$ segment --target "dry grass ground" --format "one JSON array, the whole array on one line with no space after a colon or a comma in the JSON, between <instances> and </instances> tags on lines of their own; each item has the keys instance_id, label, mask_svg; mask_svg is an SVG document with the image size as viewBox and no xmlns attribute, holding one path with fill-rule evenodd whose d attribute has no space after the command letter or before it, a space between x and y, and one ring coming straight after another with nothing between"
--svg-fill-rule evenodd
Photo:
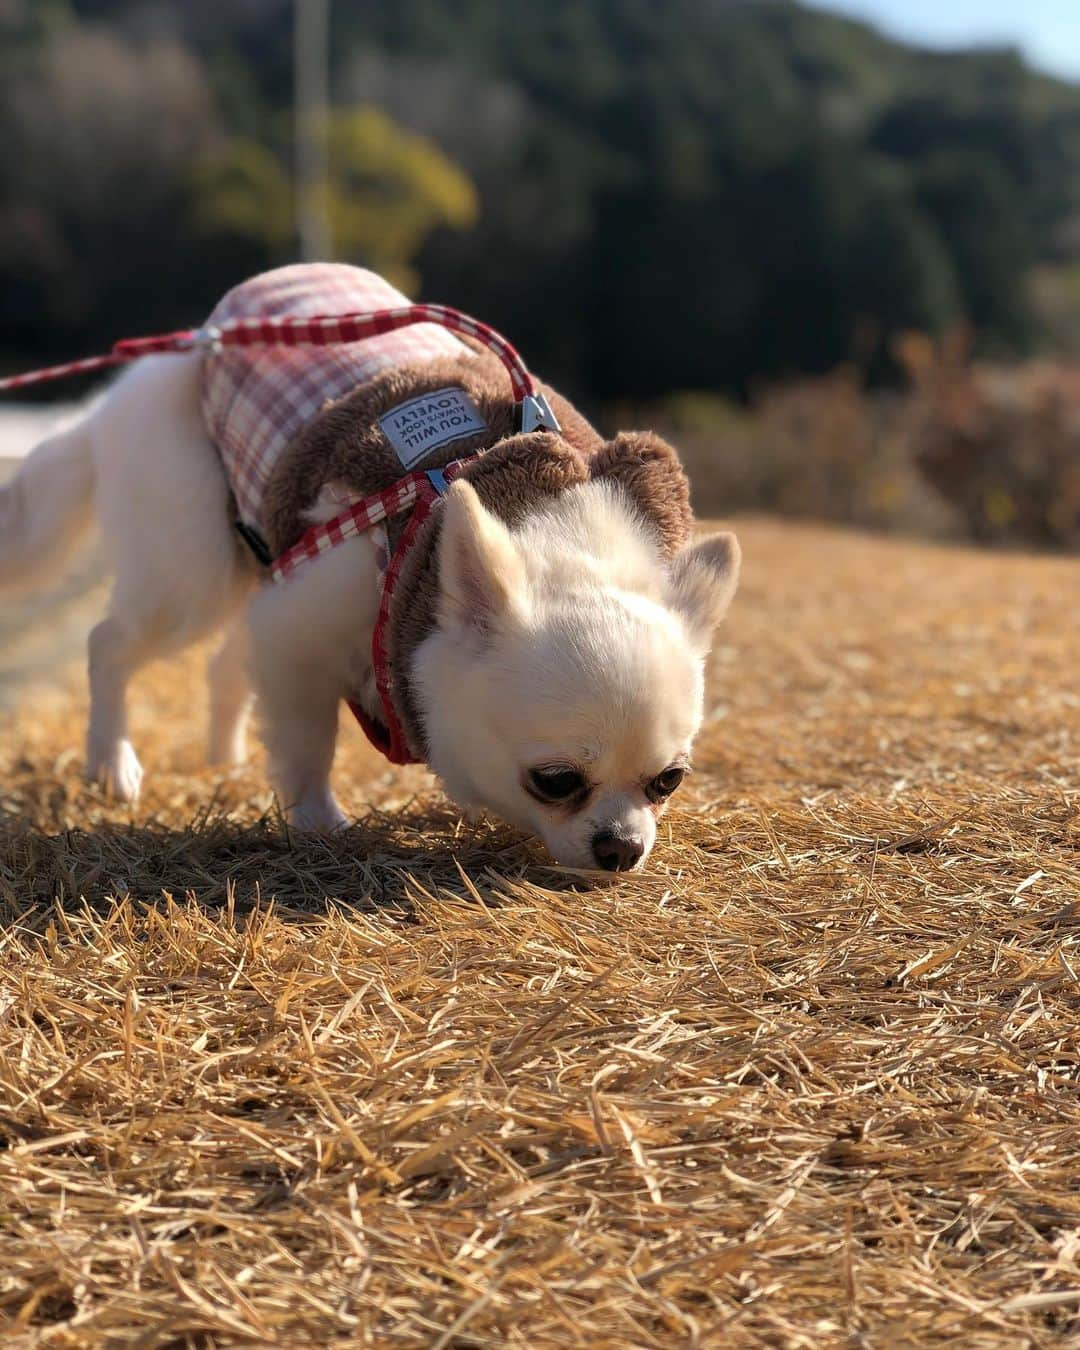
<instances>
[{"instance_id":1,"label":"dry grass ground","mask_svg":"<svg viewBox=\"0 0 1080 1350\"><path fill-rule=\"evenodd\" d=\"M138 685L133 723L150 773L148 798L132 817L79 784L83 691L35 694L5 726L0 752L0 1315L11 1346L393 1345L1052 1345L1080 1334L1080 564L985 554L749 522L745 584L715 660L713 708L690 788L665 827L648 875L612 883L558 870L510 832L461 826L420 771L389 772L347 731L337 779L360 823L340 840L302 843L278 825L257 769L225 781L197 768L203 693L196 659L152 672Z\"/></svg>"}]
</instances>

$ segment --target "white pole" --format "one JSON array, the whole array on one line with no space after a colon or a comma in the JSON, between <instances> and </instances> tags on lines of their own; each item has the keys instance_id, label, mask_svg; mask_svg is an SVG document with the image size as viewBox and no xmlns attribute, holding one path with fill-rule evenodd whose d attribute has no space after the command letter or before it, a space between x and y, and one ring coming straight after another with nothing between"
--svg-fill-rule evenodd
<instances>
[{"instance_id":1,"label":"white pole","mask_svg":"<svg viewBox=\"0 0 1080 1350\"><path fill-rule=\"evenodd\" d=\"M329 0L294 0L294 98L296 222L301 260L310 262L331 259L333 247L326 208L329 36Z\"/></svg>"}]
</instances>

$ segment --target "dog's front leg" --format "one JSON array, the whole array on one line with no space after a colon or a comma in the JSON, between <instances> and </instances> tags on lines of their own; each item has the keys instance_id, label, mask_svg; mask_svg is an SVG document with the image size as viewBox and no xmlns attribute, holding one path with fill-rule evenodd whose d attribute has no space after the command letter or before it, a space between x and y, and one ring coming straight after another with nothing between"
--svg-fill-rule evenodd
<instances>
[{"instance_id":1,"label":"dog's front leg","mask_svg":"<svg viewBox=\"0 0 1080 1350\"><path fill-rule=\"evenodd\" d=\"M296 682L290 681L280 669L273 680L262 682L260 693L263 722L263 737L269 756L271 777L290 824L305 830L330 831L346 826L347 819L335 800L329 783L337 734L339 695L336 689L312 685L304 671L296 670Z\"/></svg>"},{"instance_id":2,"label":"dog's front leg","mask_svg":"<svg viewBox=\"0 0 1080 1350\"><path fill-rule=\"evenodd\" d=\"M331 791L329 779L335 749L340 701L370 666L371 637L377 609L376 569L373 543L363 535L341 545L306 566L284 584L267 587L254 598L249 612L252 664L262 736L269 755L272 780L290 823L302 829L333 830L348 823Z\"/></svg>"},{"instance_id":3,"label":"dog's front leg","mask_svg":"<svg viewBox=\"0 0 1080 1350\"><path fill-rule=\"evenodd\" d=\"M90 722L87 737L87 774L90 781L98 783L122 802L135 802L139 797L143 771L127 735L126 693L129 678L153 650L149 637L134 632L114 615L98 623L91 632L88 643L91 704Z\"/></svg>"},{"instance_id":4,"label":"dog's front leg","mask_svg":"<svg viewBox=\"0 0 1080 1350\"><path fill-rule=\"evenodd\" d=\"M244 764L246 757L246 727L249 711L251 687L248 670L247 629L243 623L237 622L230 625L221 643L208 663L208 675L210 712L207 759L211 765L232 766Z\"/></svg>"}]
</instances>

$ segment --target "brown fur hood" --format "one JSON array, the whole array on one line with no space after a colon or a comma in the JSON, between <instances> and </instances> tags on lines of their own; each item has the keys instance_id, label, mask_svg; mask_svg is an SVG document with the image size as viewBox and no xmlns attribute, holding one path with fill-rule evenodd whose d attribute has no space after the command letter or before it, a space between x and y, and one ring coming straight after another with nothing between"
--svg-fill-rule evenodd
<instances>
[{"instance_id":1,"label":"brown fur hood","mask_svg":"<svg viewBox=\"0 0 1080 1350\"><path fill-rule=\"evenodd\" d=\"M267 487L263 513L268 545L275 557L296 542L306 527L304 513L312 507L325 483L341 484L364 496L380 491L410 472L438 468L481 450L485 452L462 471L487 509L511 526L571 487L596 479L612 479L624 488L646 526L654 531L662 555L670 559L688 539L692 521L686 477L673 449L652 433L623 433L606 442L567 400L542 385L562 431L515 432L516 412L506 371L495 357L470 351L459 359L435 360L394 368L359 386L353 393L326 407L277 461ZM437 624L439 511L418 532L394 589L386 635L393 702L413 757L426 760L426 738L408 677L414 651ZM413 398L450 387L463 389L487 426L483 432L451 441L406 471L379 424L379 418ZM377 722L382 717L368 689L361 701ZM405 522L391 522L392 541Z\"/></svg>"}]
</instances>

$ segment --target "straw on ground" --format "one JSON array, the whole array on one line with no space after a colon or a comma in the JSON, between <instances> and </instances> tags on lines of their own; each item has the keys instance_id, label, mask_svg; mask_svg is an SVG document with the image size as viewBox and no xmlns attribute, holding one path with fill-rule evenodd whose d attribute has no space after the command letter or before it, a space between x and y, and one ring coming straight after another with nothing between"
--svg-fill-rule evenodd
<instances>
[{"instance_id":1,"label":"straw on ground","mask_svg":"<svg viewBox=\"0 0 1080 1350\"><path fill-rule=\"evenodd\" d=\"M421 770L390 772L346 728L337 781L359 824L335 840L292 839L279 823L257 767L225 779L198 768L200 665L193 657L149 673L137 686L133 727L149 771L147 800L133 815L80 784L83 691L36 694L6 723L0 753L0 962L0 1315L12 1345L387 1345L1050 1345L1080 1331L1080 820L1079 565L926 547L813 529L745 526L746 580L713 662L710 716L683 805L668 818L648 874L612 883L558 869L510 830L460 823Z\"/></svg>"}]
</instances>

